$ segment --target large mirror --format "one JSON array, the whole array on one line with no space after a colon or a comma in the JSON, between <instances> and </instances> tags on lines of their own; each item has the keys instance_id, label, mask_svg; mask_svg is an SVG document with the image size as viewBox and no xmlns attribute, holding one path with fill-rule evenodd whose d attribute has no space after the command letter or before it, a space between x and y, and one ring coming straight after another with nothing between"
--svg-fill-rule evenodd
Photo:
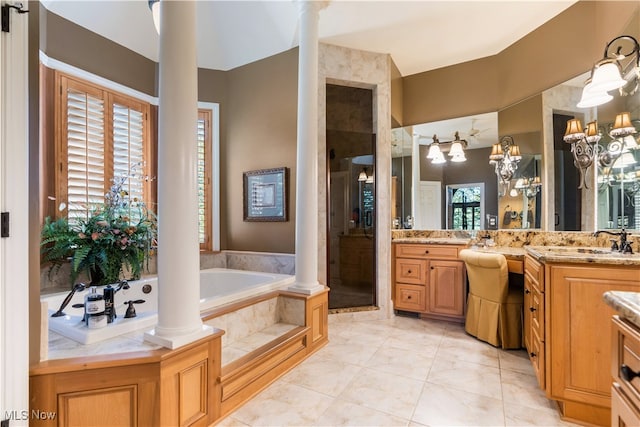
<instances>
[{"instance_id":1,"label":"large mirror","mask_svg":"<svg viewBox=\"0 0 640 427\"><path fill-rule=\"evenodd\" d=\"M541 220L541 145L540 118L532 125L529 120L522 120L522 114L528 114L532 103L527 102L508 110L434 122L394 129L392 137L392 200L393 228L401 228L471 230L504 228L540 228ZM514 160L513 174L507 179L500 179L495 166L489 163L493 146L505 132L511 132L514 142L519 146L521 158ZM458 138L462 143L465 161L456 162L451 154L452 145ZM438 145L445 160L442 164L436 159L428 158L431 145ZM500 122L504 121L504 133Z\"/></svg>"},{"instance_id":2,"label":"large mirror","mask_svg":"<svg viewBox=\"0 0 640 427\"><path fill-rule=\"evenodd\" d=\"M608 104L598 107L597 116L601 151L598 157L596 185L597 190L596 203L596 225L597 229L622 228L640 230L640 151L637 144L640 139L640 93L633 96L619 97ZM629 125L636 130L635 134L620 136L610 135L616 120L621 118L622 113L629 113Z\"/></svg>"}]
</instances>

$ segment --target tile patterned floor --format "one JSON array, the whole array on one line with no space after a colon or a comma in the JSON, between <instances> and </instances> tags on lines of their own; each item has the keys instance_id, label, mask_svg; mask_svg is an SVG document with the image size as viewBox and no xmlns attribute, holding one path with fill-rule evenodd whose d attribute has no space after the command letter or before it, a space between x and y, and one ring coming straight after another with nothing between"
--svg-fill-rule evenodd
<instances>
[{"instance_id":1,"label":"tile patterned floor","mask_svg":"<svg viewBox=\"0 0 640 427\"><path fill-rule=\"evenodd\" d=\"M465 334L462 325L400 317L382 321L346 322L335 316L329 316L330 343L217 424L222 427L231 426L531 426L572 426L559 418L553 402L546 399L539 388L525 351L502 351Z\"/></svg>"}]
</instances>

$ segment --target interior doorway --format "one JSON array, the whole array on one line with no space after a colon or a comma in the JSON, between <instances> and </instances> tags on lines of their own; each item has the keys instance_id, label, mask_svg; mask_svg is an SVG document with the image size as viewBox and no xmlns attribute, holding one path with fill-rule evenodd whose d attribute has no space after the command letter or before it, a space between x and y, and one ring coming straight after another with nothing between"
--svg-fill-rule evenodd
<instances>
[{"instance_id":1,"label":"interior doorway","mask_svg":"<svg viewBox=\"0 0 640 427\"><path fill-rule=\"evenodd\" d=\"M326 92L328 189L327 193L328 215L327 275L330 289L329 298L329 309L376 306L376 211L376 186L375 182L376 162L376 136L373 131L373 90L328 84Z\"/></svg>"},{"instance_id":2,"label":"interior doorway","mask_svg":"<svg viewBox=\"0 0 640 427\"><path fill-rule=\"evenodd\" d=\"M574 159L571 150L571 144L567 144L563 139L566 127L566 123L576 116L554 113L553 118L554 142L554 192L555 196L554 227L555 231L581 231L581 218L582 192L577 189L580 182L579 170L574 165Z\"/></svg>"}]
</instances>

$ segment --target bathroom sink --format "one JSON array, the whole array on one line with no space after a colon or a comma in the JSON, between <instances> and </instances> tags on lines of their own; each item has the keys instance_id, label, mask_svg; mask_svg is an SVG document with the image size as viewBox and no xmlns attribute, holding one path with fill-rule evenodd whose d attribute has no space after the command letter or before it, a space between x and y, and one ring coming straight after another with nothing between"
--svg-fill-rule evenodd
<instances>
[{"instance_id":1,"label":"bathroom sink","mask_svg":"<svg viewBox=\"0 0 640 427\"><path fill-rule=\"evenodd\" d=\"M593 247L572 247L568 246L564 247L559 246L557 247L549 247L548 250L552 252L556 252L565 254L569 255L576 254L606 254L610 255L614 252L607 248Z\"/></svg>"}]
</instances>

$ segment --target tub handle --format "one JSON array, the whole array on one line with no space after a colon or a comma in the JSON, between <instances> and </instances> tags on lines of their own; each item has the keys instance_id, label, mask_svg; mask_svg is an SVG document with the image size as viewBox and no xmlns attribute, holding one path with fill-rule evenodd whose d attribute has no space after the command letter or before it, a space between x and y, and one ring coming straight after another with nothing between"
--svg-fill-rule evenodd
<instances>
[{"instance_id":1,"label":"tub handle","mask_svg":"<svg viewBox=\"0 0 640 427\"><path fill-rule=\"evenodd\" d=\"M130 318L138 316L137 315L135 309L134 304L141 304L145 302L145 300L141 299L137 299L139 300L135 300L125 301L124 304L128 304L128 308L127 309L124 317L126 318Z\"/></svg>"}]
</instances>

